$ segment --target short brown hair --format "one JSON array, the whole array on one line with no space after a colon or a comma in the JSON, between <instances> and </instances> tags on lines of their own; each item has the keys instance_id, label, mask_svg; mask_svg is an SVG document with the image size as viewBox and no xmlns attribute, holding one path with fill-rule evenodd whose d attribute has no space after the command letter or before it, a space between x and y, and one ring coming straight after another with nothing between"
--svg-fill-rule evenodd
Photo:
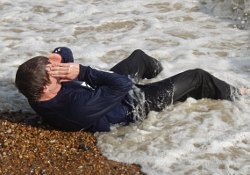
<instances>
[{"instance_id":1,"label":"short brown hair","mask_svg":"<svg viewBox=\"0 0 250 175\"><path fill-rule=\"evenodd\" d=\"M46 71L46 67L49 63L49 61L47 57L42 56L38 56L33 58L32 58L21 65L19 67L16 73L16 75L15 84L19 91L30 101L37 101L40 99L44 89L44 87L50 83L48 72Z\"/></svg>"}]
</instances>

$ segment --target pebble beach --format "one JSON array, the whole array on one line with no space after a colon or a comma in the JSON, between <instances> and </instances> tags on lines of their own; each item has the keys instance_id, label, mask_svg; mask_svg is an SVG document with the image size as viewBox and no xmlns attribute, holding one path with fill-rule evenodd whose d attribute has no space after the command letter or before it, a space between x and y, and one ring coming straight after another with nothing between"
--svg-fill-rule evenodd
<instances>
[{"instance_id":1,"label":"pebble beach","mask_svg":"<svg viewBox=\"0 0 250 175\"><path fill-rule=\"evenodd\" d=\"M79 174L94 175L115 175L119 174L128 175L138 175L145 174L140 171L140 165L121 163L110 160L104 157L96 145L96 139L92 134L81 131L77 132L64 132L56 130L42 123L39 117L33 114L24 114L21 112L16 113L10 112L5 112L0 115L0 175L19 175L28 174L51 175L60 174L75 175Z\"/></svg>"}]
</instances>

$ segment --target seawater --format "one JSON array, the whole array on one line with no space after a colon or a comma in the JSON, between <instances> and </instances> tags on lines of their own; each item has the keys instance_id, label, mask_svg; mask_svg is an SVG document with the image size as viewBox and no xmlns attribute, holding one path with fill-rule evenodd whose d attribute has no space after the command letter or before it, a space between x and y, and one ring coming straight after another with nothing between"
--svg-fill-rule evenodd
<instances>
[{"instance_id":1,"label":"seawater","mask_svg":"<svg viewBox=\"0 0 250 175\"><path fill-rule=\"evenodd\" d=\"M250 87L250 58L249 17L250 9L249 0L151 0L106 0L102 1L96 0L57 0L53 1L1 0L0 5L0 47L1 53L0 62L0 111L16 111L20 110L33 112L24 97L18 93L14 85L15 74L18 66L29 58L39 55L46 55L57 46L66 46L72 49L76 61L85 65L92 65L107 69L126 57L134 50L139 48L162 62L164 67L163 72L153 80L145 80L140 83L157 81L175 74L186 69L201 68L237 87L243 86ZM111 132L105 133L97 133L98 144L104 155L111 159L123 162L140 164L144 172L151 175L206 174L228 174L243 175L250 174L250 95L248 94L234 102L204 99L198 101L190 98L186 102L173 105L168 107L162 112L151 112L143 122L139 122L126 126L113 126Z\"/></svg>"}]
</instances>

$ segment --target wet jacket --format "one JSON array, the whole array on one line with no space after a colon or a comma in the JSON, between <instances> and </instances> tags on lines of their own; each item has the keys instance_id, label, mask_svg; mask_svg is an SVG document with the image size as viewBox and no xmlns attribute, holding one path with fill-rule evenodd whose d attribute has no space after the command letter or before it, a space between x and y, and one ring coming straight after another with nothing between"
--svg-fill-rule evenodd
<instances>
[{"instance_id":1,"label":"wet jacket","mask_svg":"<svg viewBox=\"0 0 250 175\"><path fill-rule=\"evenodd\" d=\"M128 108L125 101L129 100L128 93L132 86L131 80L126 76L114 73L96 70L90 67L80 65L80 72L78 78L79 81L73 81L63 84L61 89L55 97L47 101L35 102L30 102L31 107L49 123L53 126L65 130L87 130L92 132L101 131L110 131L110 124L123 123L127 124L132 121L128 114ZM81 85L82 81L86 82L90 87Z\"/></svg>"},{"instance_id":2,"label":"wet jacket","mask_svg":"<svg viewBox=\"0 0 250 175\"><path fill-rule=\"evenodd\" d=\"M80 65L80 72L78 78L74 81L68 82L63 84L62 87L57 96L50 100L39 102L30 102L31 107L51 125L63 130L87 130L92 132L101 131L110 131L110 124L122 123L127 124L132 121L128 114L128 105L131 100L127 92L131 89L132 81L125 76L114 73L96 70L85 66ZM58 47L53 50L53 53L61 54L63 63L74 62L73 53L68 47ZM83 86L83 82L89 86Z\"/></svg>"}]
</instances>

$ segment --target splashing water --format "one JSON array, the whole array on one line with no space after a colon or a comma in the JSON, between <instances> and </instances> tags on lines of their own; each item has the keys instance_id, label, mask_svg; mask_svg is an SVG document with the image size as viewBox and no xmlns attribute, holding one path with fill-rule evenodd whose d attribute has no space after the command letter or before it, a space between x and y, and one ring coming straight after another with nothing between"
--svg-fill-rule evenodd
<instances>
[{"instance_id":1,"label":"splashing water","mask_svg":"<svg viewBox=\"0 0 250 175\"><path fill-rule=\"evenodd\" d=\"M152 80L145 80L141 83L156 81L191 68L201 68L237 87L242 86L250 87L250 75L249 0L192 0L129 0L125 1L115 0L104 1L94 0L74 0L70 1L62 0L55 1L1 0L0 5L1 22L0 31L1 42L0 87L0 110L19 110L32 111L23 96L19 94L13 84L17 67L23 62L31 57L39 55L46 55L57 46L69 46L74 53L76 61L84 64L97 65L103 68L109 68L130 54L133 50L140 48L150 55L157 58L162 62L164 69L159 76ZM142 170L149 174L174 174L250 174L250 99L249 94L234 102L210 100L206 99L200 100L189 99L183 103L179 103L168 107L162 112L151 112L143 122L134 123L128 126L113 126L112 131L108 133L97 133L98 145L108 158L129 163L137 163L142 166Z\"/></svg>"},{"instance_id":2,"label":"splashing water","mask_svg":"<svg viewBox=\"0 0 250 175\"><path fill-rule=\"evenodd\" d=\"M214 13L212 14L221 18L230 19L234 20L235 23L232 25L236 28L241 29L249 29L250 25L249 21L250 15L250 1L248 0L227 0L223 1L219 0L201 0L200 2L203 6L204 4L208 11Z\"/></svg>"}]
</instances>

